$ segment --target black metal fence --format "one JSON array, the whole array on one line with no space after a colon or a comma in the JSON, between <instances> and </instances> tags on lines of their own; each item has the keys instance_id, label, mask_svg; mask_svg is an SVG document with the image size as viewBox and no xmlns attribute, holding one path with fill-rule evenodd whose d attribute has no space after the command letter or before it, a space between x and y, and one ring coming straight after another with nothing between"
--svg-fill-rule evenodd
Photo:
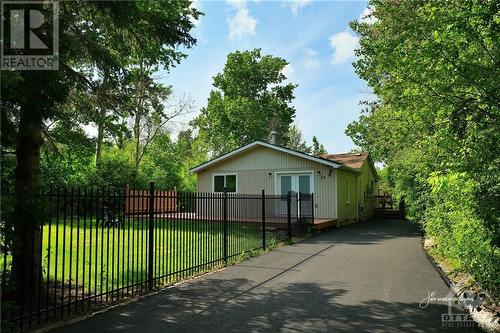
<instances>
[{"instance_id":1,"label":"black metal fence","mask_svg":"<svg viewBox=\"0 0 500 333\"><path fill-rule=\"evenodd\" d=\"M23 330L57 320L63 317L97 309L128 297L168 285L222 265L247 252L268 247L272 244L306 232L313 223L313 195L293 193L286 195L249 194L166 192L156 191L152 182L149 190L83 189L65 189L45 192L36 198L44 212L36 230L38 242L19 258L14 260L13 252L23 247L3 235L1 265L2 327ZM3 231L10 215L8 202L13 196L3 195L2 227ZM20 267L17 276L12 267Z\"/></svg>"}]
</instances>

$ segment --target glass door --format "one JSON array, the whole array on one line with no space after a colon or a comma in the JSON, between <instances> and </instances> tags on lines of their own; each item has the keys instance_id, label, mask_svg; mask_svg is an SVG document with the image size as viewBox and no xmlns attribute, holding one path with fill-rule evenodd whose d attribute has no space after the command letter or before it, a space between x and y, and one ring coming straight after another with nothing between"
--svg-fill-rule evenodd
<instances>
[{"instance_id":1,"label":"glass door","mask_svg":"<svg viewBox=\"0 0 500 333\"><path fill-rule=\"evenodd\" d=\"M298 175L298 192L308 194L312 193L311 192L311 175Z\"/></svg>"},{"instance_id":2,"label":"glass door","mask_svg":"<svg viewBox=\"0 0 500 333\"><path fill-rule=\"evenodd\" d=\"M279 192L278 194L282 196L277 206L277 214L281 216L287 215L287 196L290 191L293 195L298 192L307 194L311 194L312 182L312 174L286 174L280 174L278 177L278 186ZM298 204L296 209L299 209Z\"/></svg>"},{"instance_id":3,"label":"glass door","mask_svg":"<svg viewBox=\"0 0 500 333\"><path fill-rule=\"evenodd\" d=\"M279 193L281 197L278 201L277 208L276 206L277 212L277 214L281 216L286 216L287 214L287 201L286 197L290 191L293 191L293 176L288 174L284 175L279 175Z\"/></svg>"}]
</instances>

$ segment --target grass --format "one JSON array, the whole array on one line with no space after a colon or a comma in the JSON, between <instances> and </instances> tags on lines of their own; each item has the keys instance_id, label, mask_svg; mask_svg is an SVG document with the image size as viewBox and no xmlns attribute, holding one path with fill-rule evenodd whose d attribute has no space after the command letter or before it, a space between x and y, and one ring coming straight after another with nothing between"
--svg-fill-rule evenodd
<instances>
[{"instance_id":1,"label":"grass","mask_svg":"<svg viewBox=\"0 0 500 333\"><path fill-rule=\"evenodd\" d=\"M99 294L131 285L144 283L147 279L148 245L148 224L146 219L137 218L126 222L123 227L104 227L96 223L95 219L84 221L54 221L43 226L42 237L42 253L43 281L50 281L48 287L61 294L63 288L75 294L84 295ZM154 275L160 283L167 284L203 272L223 263L223 222L188 220L167 220L157 219L154 229ZM228 225L228 244L227 255L235 259L262 246L262 239L260 224L247 224L231 222ZM267 234L268 245L278 241L274 235ZM7 257L8 265L11 258ZM3 257L0 263L3 267Z\"/></svg>"}]
</instances>

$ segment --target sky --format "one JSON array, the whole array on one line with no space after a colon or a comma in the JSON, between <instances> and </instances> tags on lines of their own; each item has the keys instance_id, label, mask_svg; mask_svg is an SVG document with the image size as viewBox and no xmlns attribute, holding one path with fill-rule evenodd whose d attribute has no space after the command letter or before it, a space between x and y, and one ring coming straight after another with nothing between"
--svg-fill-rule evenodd
<instances>
[{"instance_id":1,"label":"sky","mask_svg":"<svg viewBox=\"0 0 500 333\"><path fill-rule=\"evenodd\" d=\"M229 52L262 48L262 53L281 57L289 62L284 72L290 82L298 84L293 104L296 109L296 123L309 143L315 134L330 152L346 152L356 147L344 133L346 126L358 117L362 108L360 101L373 99L369 88L364 81L358 78L352 66L355 59L354 49L358 47L358 37L349 28L349 22L364 17L367 13L367 1L265 1L261 0L241 1L196 1L192 4L205 14L196 24L196 28L191 32L197 40L197 45L184 51L188 57L168 73L162 72L159 77L162 82L173 86L174 94L178 96L187 96L193 100L195 111L181 121L186 123L197 115L202 107L206 106L209 93L212 88L212 77L222 70Z\"/></svg>"}]
</instances>

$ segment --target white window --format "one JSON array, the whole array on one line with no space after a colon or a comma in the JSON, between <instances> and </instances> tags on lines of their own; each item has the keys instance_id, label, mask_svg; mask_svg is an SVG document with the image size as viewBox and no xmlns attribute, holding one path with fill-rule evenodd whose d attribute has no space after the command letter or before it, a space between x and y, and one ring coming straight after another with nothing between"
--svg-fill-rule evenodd
<instances>
[{"instance_id":1,"label":"white window","mask_svg":"<svg viewBox=\"0 0 500 333\"><path fill-rule=\"evenodd\" d=\"M236 193L237 191L237 175L235 174L215 174L217 175L213 175L213 192L223 192L225 187L227 192L230 193Z\"/></svg>"}]
</instances>

